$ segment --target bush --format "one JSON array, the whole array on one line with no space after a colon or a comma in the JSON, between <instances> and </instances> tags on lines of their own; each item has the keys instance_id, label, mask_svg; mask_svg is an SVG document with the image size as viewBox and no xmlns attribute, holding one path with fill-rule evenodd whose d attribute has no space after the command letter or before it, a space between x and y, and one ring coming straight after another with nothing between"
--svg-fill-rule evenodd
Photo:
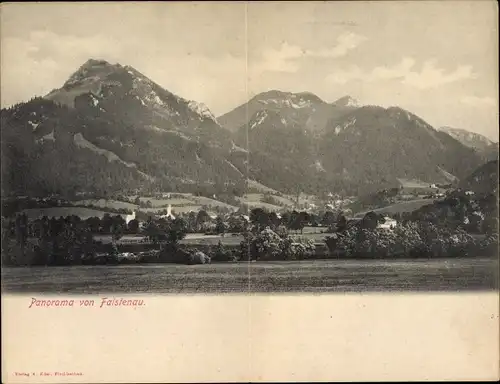
<instances>
[{"instance_id":1,"label":"bush","mask_svg":"<svg viewBox=\"0 0 500 384\"><path fill-rule=\"evenodd\" d=\"M410 222L404 225L398 226L395 230L391 231L380 229L373 229L353 228L326 238L325 242L329 250L330 256L335 257L377 258L420 257L434 258L443 257L456 257L473 255L480 248L472 236L461 229L452 229L441 227L428 223L418 223Z\"/></svg>"},{"instance_id":2,"label":"bush","mask_svg":"<svg viewBox=\"0 0 500 384\"><path fill-rule=\"evenodd\" d=\"M240 244L241 260L297 260L310 258L314 256L316 248L313 241L309 239L301 238L296 239L284 233L278 234L269 228L267 228L257 234L253 234L249 232L244 234L244 239Z\"/></svg>"},{"instance_id":3,"label":"bush","mask_svg":"<svg viewBox=\"0 0 500 384\"><path fill-rule=\"evenodd\" d=\"M181 264L189 264L191 261L191 252L185 250L179 247L174 247L167 245L161 249L159 253L158 260L160 262L172 263Z\"/></svg>"},{"instance_id":4,"label":"bush","mask_svg":"<svg viewBox=\"0 0 500 384\"><path fill-rule=\"evenodd\" d=\"M311 258L315 253L316 248L312 240L303 238L293 239L291 237L287 237L283 242L283 247L282 252L284 260L299 260Z\"/></svg>"},{"instance_id":5,"label":"bush","mask_svg":"<svg viewBox=\"0 0 500 384\"><path fill-rule=\"evenodd\" d=\"M211 254L211 258L213 261L220 262L232 262L237 261L237 257L229 250L219 241L218 243L212 251Z\"/></svg>"},{"instance_id":6,"label":"bush","mask_svg":"<svg viewBox=\"0 0 500 384\"><path fill-rule=\"evenodd\" d=\"M482 255L489 256L494 256L498 257L498 248L499 244L498 233L493 234L489 235L480 242L478 246L479 250L479 251Z\"/></svg>"},{"instance_id":7,"label":"bush","mask_svg":"<svg viewBox=\"0 0 500 384\"><path fill-rule=\"evenodd\" d=\"M188 259L188 263L189 265L198 264L210 264L211 262L211 258L207 255L204 253L200 251L195 251L194 253L190 253L190 255Z\"/></svg>"},{"instance_id":8,"label":"bush","mask_svg":"<svg viewBox=\"0 0 500 384\"><path fill-rule=\"evenodd\" d=\"M279 259L279 257L282 253L283 247L283 239L277 234L269 228L267 228L262 231L254 238L253 243L253 247L250 247L255 250L256 259L266 260L270 260Z\"/></svg>"}]
</instances>

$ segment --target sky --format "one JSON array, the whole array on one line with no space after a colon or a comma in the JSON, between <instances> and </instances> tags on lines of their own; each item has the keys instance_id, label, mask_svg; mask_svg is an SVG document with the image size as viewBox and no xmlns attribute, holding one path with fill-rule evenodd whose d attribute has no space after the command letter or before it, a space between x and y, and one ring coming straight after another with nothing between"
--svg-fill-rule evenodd
<instances>
[{"instance_id":1,"label":"sky","mask_svg":"<svg viewBox=\"0 0 500 384\"><path fill-rule=\"evenodd\" d=\"M90 57L132 66L168 90L185 98L205 103L216 116L227 112L261 92L273 89L294 92L309 91L330 102L348 94L362 104L403 107L418 115L435 127L450 126L478 132L498 142L498 10L495 0L470 1L326 2L211 2L195 3L179 2L105 3L2 3L0 10L1 66L1 103L3 107L37 96L42 96L59 87Z\"/></svg>"}]
</instances>

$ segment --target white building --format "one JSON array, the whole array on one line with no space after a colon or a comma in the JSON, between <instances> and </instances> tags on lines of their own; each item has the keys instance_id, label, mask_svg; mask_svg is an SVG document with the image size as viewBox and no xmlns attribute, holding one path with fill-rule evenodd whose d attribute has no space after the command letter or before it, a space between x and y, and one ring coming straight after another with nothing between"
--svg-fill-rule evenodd
<instances>
[{"instance_id":1,"label":"white building","mask_svg":"<svg viewBox=\"0 0 500 384\"><path fill-rule=\"evenodd\" d=\"M175 216L171 213L172 208L170 204L167 207L167 213L165 215L161 215L160 218L167 219L175 220Z\"/></svg>"},{"instance_id":2,"label":"white building","mask_svg":"<svg viewBox=\"0 0 500 384\"><path fill-rule=\"evenodd\" d=\"M384 222L377 225L377 228L384 229L392 229L396 227L397 223L397 221L396 220L389 217L384 217Z\"/></svg>"},{"instance_id":3,"label":"white building","mask_svg":"<svg viewBox=\"0 0 500 384\"><path fill-rule=\"evenodd\" d=\"M135 219L136 219L136 213L134 210L131 215L126 215L125 220L126 224L128 225L130 221L131 221Z\"/></svg>"}]
</instances>

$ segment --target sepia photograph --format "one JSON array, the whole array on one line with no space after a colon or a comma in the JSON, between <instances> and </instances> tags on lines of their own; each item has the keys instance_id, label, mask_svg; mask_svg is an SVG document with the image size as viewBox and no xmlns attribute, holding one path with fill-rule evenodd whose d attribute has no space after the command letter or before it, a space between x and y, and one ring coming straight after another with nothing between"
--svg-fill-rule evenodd
<instances>
[{"instance_id":1,"label":"sepia photograph","mask_svg":"<svg viewBox=\"0 0 500 384\"><path fill-rule=\"evenodd\" d=\"M457 1L405 1L7 2L0 5L2 383L16 383L393 381L432 380L499 380L499 182L498 5L494 0Z\"/></svg>"},{"instance_id":2,"label":"sepia photograph","mask_svg":"<svg viewBox=\"0 0 500 384\"><path fill-rule=\"evenodd\" d=\"M442 18L449 3L312 3L191 3L7 4L2 7L1 159L2 167L2 289L7 292L91 293L110 292L193 293L380 291L456 291L498 290L498 79L495 49L497 11L489 1L455 3L453 17ZM419 23L405 8L417 8ZM369 5L370 15L360 10Z\"/></svg>"}]
</instances>

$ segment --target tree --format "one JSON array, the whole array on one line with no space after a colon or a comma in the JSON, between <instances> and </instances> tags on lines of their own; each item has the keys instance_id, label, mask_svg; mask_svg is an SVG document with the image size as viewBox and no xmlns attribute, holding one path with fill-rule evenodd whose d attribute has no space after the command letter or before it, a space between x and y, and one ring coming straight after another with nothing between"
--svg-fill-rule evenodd
<instances>
[{"instance_id":1,"label":"tree","mask_svg":"<svg viewBox=\"0 0 500 384\"><path fill-rule=\"evenodd\" d=\"M277 212L270 212L268 216L268 220L270 225L273 230L275 229L281 224L281 220L276 213Z\"/></svg>"},{"instance_id":2,"label":"tree","mask_svg":"<svg viewBox=\"0 0 500 384\"><path fill-rule=\"evenodd\" d=\"M222 242L219 240L218 244L217 244L212 253L212 260L217 261L236 261L235 258L231 252L223 246Z\"/></svg>"},{"instance_id":3,"label":"tree","mask_svg":"<svg viewBox=\"0 0 500 384\"><path fill-rule=\"evenodd\" d=\"M340 214L336 225L336 230L337 232L341 232L345 230L347 227L347 220L345 216Z\"/></svg>"},{"instance_id":4,"label":"tree","mask_svg":"<svg viewBox=\"0 0 500 384\"><path fill-rule=\"evenodd\" d=\"M319 223L319 216L316 214L312 213L308 216L310 216L310 222L312 227L318 227Z\"/></svg>"},{"instance_id":5,"label":"tree","mask_svg":"<svg viewBox=\"0 0 500 384\"><path fill-rule=\"evenodd\" d=\"M335 221L335 214L331 211L326 211L321 221L321 224L328 227L332 227L334 225Z\"/></svg>"},{"instance_id":6,"label":"tree","mask_svg":"<svg viewBox=\"0 0 500 384\"><path fill-rule=\"evenodd\" d=\"M288 235L283 241L282 250L283 258L287 260L298 260L305 259L309 258L313 256L315 252L315 247L314 243L311 239L299 238L294 239Z\"/></svg>"},{"instance_id":7,"label":"tree","mask_svg":"<svg viewBox=\"0 0 500 384\"><path fill-rule=\"evenodd\" d=\"M487 214L483 222L482 227L482 231L487 234L498 234L499 226L499 221L498 216L490 214Z\"/></svg>"},{"instance_id":8,"label":"tree","mask_svg":"<svg viewBox=\"0 0 500 384\"><path fill-rule=\"evenodd\" d=\"M334 255L335 252L337 248L337 243L338 245L340 237L338 234L334 234L331 236L326 236L324 240L324 241L328 248L330 255Z\"/></svg>"},{"instance_id":9,"label":"tree","mask_svg":"<svg viewBox=\"0 0 500 384\"><path fill-rule=\"evenodd\" d=\"M221 216L217 216L215 226L215 230L217 234L222 234L223 236L226 230L226 225L223 220Z\"/></svg>"},{"instance_id":10,"label":"tree","mask_svg":"<svg viewBox=\"0 0 500 384\"><path fill-rule=\"evenodd\" d=\"M111 227L113 224L113 220L110 214L106 212L101 220L101 228L103 233L110 233L111 231Z\"/></svg>"},{"instance_id":11,"label":"tree","mask_svg":"<svg viewBox=\"0 0 500 384\"><path fill-rule=\"evenodd\" d=\"M167 231L167 240L168 244L172 247L177 248L179 241L183 239L186 235L187 231L187 221L182 218L176 218L171 222Z\"/></svg>"},{"instance_id":12,"label":"tree","mask_svg":"<svg viewBox=\"0 0 500 384\"><path fill-rule=\"evenodd\" d=\"M284 225L288 230L291 219L291 215L289 211L285 211L281 216L281 221L282 225Z\"/></svg>"},{"instance_id":13,"label":"tree","mask_svg":"<svg viewBox=\"0 0 500 384\"><path fill-rule=\"evenodd\" d=\"M301 227L300 228L301 234L303 231L304 226L308 224L310 220L310 215L309 213L305 211L301 211L299 214L300 222Z\"/></svg>"},{"instance_id":14,"label":"tree","mask_svg":"<svg viewBox=\"0 0 500 384\"><path fill-rule=\"evenodd\" d=\"M257 235L253 240L253 244L251 244L251 250L256 253L251 255L257 259L270 260L276 259L282 254L283 244L283 239L277 234L269 228L266 228Z\"/></svg>"},{"instance_id":15,"label":"tree","mask_svg":"<svg viewBox=\"0 0 500 384\"><path fill-rule=\"evenodd\" d=\"M291 214L287 223L287 228L293 230L294 230L296 224L298 220L299 213L295 210L293 210Z\"/></svg>"},{"instance_id":16,"label":"tree","mask_svg":"<svg viewBox=\"0 0 500 384\"><path fill-rule=\"evenodd\" d=\"M231 215L228 221L229 231L235 233L240 233L246 230L247 224L246 220L240 215Z\"/></svg>"},{"instance_id":17,"label":"tree","mask_svg":"<svg viewBox=\"0 0 500 384\"><path fill-rule=\"evenodd\" d=\"M123 227L119 225L115 224L113 224L111 228L111 232L112 238L113 243L116 243L123 235Z\"/></svg>"},{"instance_id":18,"label":"tree","mask_svg":"<svg viewBox=\"0 0 500 384\"><path fill-rule=\"evenodd\" d=\"M127 228L129 233L137 233L139 230L139 221L136 219L130 220L127 226L129 228Z\"/></svg>"},{"instance_id":19,"label":"tree","mask_svg":"<svg viewBox=\"0 0 500 384\"><path fill-rule=\"evenodd\" d=\"M87 228L93 233L97 233L100 231L101 225L101 221L99 217L90 217L85 221L86 223Z\"/></svg>"},{"instance_id":20,"label":"tree","mask_svg":"<svg viewBox=\"0 0 500 384\"><path fill-rule=\"evenodd\" d=\"M160 241L161 233L159 226L154 222L151 216L150 216L146 222L144 226L143 232L148 238L151 242L156 243Z\"/></svg>"},{"instance_id":21,"label":"tree","mask_svg":"<svg viewBox=\"0 0 500 384\"><path fill-rule=\"evenodd\" d=\"M480 233L482 228L483 218L478 212L473 212L472 214L468 216L469 223L467 227L467 231L474 233Z\"/></svg>"},{"instance_id":22,"label":"tree","mask_svg":"<svg viewBox=\"0 0 500 384\"><path fill-rule=\"evenodd\" d=\"M372 230L376 228L378 224L379 220L379 215L372 211L370 211L362 219L360 224L362 228Z\"/></svg>"},{"instance_id":23,"label":"tree","mask_svg":"<svg viewBox=\"0 0 500 384\"><path fill-rule=\"evenodd\" d=\"M250 220L255 227L256 227L257 232L259 232L264 228L269 225L269 216L267 212L263 209L261 208L255 208L251 210L250 215Z\"/></svg>"},{"instance_id":24,"label":"tree","mask_svg":"<svg viewBox=\"0 0 500 384\"><path fill-rule=\"evenodd\" d=\"M16 238L17 244L24 248L27 242L28 234L28 222L27 215L23 213L24 214L16 216L15 224L15 228Z\"/></svg>"},{"instance_id":25,"label":"tree","mask_svg":"<svg viewBox=\"0 0 500 384\"><path fill-rule=\"evenodd\" d=\"M201 230L205 223L207 223L211 221L211 218L206 211L207 210L201 210L199 211L196 218L196 223L198 230Z\"/></svg>"},{"instance_id":26,"label":"tree","mask_svg":"<svg viewBox=\"0 0 500 384\"><path fill-rule=\"evenodd\" d=\"M194 211L190 211L187 216L187 220L188 232L193 233L197 231L197 216L195 212Z\"/></svg>"},{"instance_id":27,"label":"tree","mask_svg":"<svg viewBox=\"0 0 500 384\"><path fill-rule=\"evenodd\" d=\"M289 228L295 231L299 231L303 232L303 229L309 218L309 216L307 212L303 211L299 213L295 211L292 212L291 221L289 225Z\"/></svg>"},{"instance_id":28,"label":"tree","mask_svg":"<svg viewBox=\"0 0 500 384\"><path fill-rule=\"evenodd\" d=\"M125 230L126 224L125 220L119 215L117 215L112 217L111 232L113 241L115 242L117 241L122 237Z\"/></svg>"}]
</instances>

